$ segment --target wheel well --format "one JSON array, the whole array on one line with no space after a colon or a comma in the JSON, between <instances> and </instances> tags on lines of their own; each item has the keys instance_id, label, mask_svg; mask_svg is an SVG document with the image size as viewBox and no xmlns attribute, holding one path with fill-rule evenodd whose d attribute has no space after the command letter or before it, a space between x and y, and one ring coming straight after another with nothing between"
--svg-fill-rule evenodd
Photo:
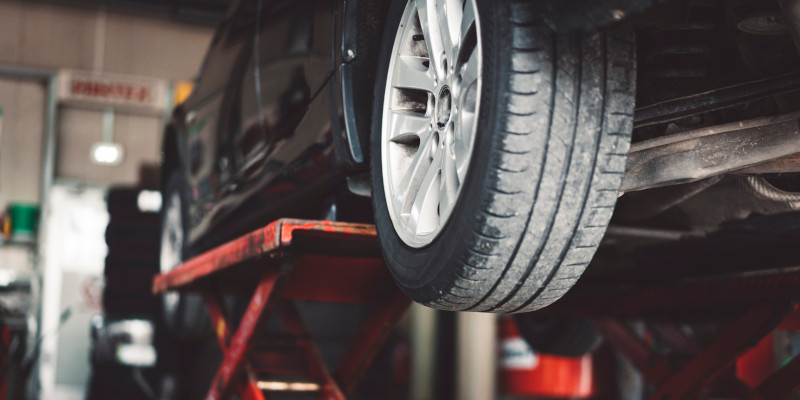
<instances>
[{"instance_id":1,"label":"wheel well","mask_svg":"<svg viewBox=\"0 0 800 400\"><path fill-rule=\"evenodd\" d=\"M351 72L345 75L342 85L350 85L351 99L343 106L352 108L358 139L361 144L362 154L367 158L369 153L369 133L371 125L374 86L377 73L378 57L386 18L388 11L388 2L360 0L360 1L347 2L356 10L345 12L345 24L344 43L342 47L343 55L343 60L349 60L348 47L355 46L355 59L346 63Z\"/></svg>"}]
</instances>

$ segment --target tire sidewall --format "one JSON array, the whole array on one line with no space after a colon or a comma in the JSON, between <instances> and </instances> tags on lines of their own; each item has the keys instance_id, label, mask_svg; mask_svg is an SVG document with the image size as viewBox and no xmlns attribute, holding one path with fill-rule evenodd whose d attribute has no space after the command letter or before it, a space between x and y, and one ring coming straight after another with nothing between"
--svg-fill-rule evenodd
<instances>
[{"instance_id":1,"label":"tire sidewall","mask_svg":"<svg viewBox=\"0 0 800 400\"><path fill-rule=\"evenodd\" d=\"M481 20L482 62L484 66L481 100L474 143L466 178L455 206L448 220L436 238L429 244L421 248L413 248L404 243L395 230L389 214L383 182L381 155L381 136L383 120L383 106L389 66L396 34L407 2L395 0L390 7L380 48L376 78L371 135L370 166L372 181L375 223L384 256L391 272L402 290L416 300L424 304L440 297L440 292L449 289L449 274L459 273L470 256L468 249L477 240L473 232L481 223L478 210L486 195L485 178L489 169L491 149L493 145L489 117L493 114L488 106L492 103L491 93L498 90L486 90L492 87L486 67L487 61L492 55L486 40L487 14L486 7L478 7Z\"/></svg>"}]
</instances>

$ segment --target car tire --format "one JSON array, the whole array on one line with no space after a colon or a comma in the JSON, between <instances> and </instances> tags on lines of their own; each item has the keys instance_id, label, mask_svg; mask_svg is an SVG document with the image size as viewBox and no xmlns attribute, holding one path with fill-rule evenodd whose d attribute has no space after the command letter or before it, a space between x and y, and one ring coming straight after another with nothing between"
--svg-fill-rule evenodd
<instances>
[{"instance_id":1,"label":"car tire","mask_svg":"<svg viewBox=\"0 0 800 400\"><path fill-rule=\"evenodd\" d=\"M167 182L162 193L162 204L160 232L160 272L165 273L170 271L180 262L184 261L187 233L188 211L186 205L186 187L183 176L179 170L175 170L168 174ZM197 294L189 294L174 292L168 292L161 295L164 320L167 329L173 336L183 339L203 338L210 330L210 318L206 312L202 297ZM171 233L180 235L180 240L176 241L168 238Z\"/></svg>"},{"instance_id":2,"label":"car tire","mask_svg":"<svg viewBox=\"0 0 800 400\"><path fill-rule=\"evenodd\" d=\"M535 313L522 313L514 315L520 334L533 349L540 353L569 357L580 357L590 353L598 347L602 341L603 337L588 320L581 318L545 318L537 317Z\"/></svg>"},{"instance_id":3,"label":"car tire","mask_svg":"<svg viewBox=\"0 0 800 400\"><path fill-rule=\"evenodd\" d=\"M448 217L439 220L438 233L430 241L410 242L401 225L403 208L392 205L395 180L403 184L405 175L395 174L392 153L411 158L413 167L417 156L436 160L413 134L394 136L390 108L400 105L422 117L435 114L430 123L439 125L458 110L441 112L445 92L438 87L426 99L395 85L394 59L410 48L425 56L418 44L405 41L405 32L423 26L421 20L414 21L413 3L400 0L392 2L381 44L372 121L370 160L376 229L386 262L399 287L413 300L438 309L509 313L539 310L560 298L573 286L591 260L607 228L623 179L633 124L635 85L635 45L633 31L624 29L602 32L555 34L534 11L534 2L506 1L486 2L471 0L462 3L476 12L475 34L461 34L463 46L472 38L480 63L476 99L474 137L465 156L469 161ZM415 41L425 41L428 59L420 65L432 68L431 41L422 32L409 36ZM447 100L457 104L463 99L447 92ZM445 149L449 133L442 134ZM458 52L457 61L467 58ZM399 145L405 153L392 150ZM407 104L420 98L420 104ZM441 203L435 210L441 216ZM446 168L442 163L439 178Z\"/></svg>"}]
</instances>

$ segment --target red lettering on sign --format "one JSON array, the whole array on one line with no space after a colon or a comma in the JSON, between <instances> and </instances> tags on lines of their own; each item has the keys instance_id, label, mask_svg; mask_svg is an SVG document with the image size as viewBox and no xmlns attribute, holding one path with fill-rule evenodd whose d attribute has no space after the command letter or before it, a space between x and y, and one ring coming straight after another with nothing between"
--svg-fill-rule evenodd
<instances>
[{"instance_id":1,"label":"red lettering on sign","mask_svg":"<svg viewBox=\"0 0 800 400\"><path fill-rule=\"evenodd\" d=\"M151 98L151 91L149 87L142 85L137 85L120 82L109 82L85 80L76 79L71 82L70 89L71 94L77 96L92 97L111 100L121 100L131 102L138 102L143 103L148 102Z\"/></svg>"}]
</instances>

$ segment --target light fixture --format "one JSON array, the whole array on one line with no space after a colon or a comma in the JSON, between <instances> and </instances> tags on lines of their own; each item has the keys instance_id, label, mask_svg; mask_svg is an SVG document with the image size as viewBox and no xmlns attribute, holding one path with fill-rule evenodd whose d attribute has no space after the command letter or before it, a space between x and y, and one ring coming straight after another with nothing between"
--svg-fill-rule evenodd
<instances>
[{"instance_id":1,"label":"light fixture","mask_svg":"<svg viewBox=\"0 0 800 400\"><path fill-rule=\"evenodd\" d=\"M121 163L123 155L123 149L121 145L114 143L108 143L101 142L93 144L91 152L93 161L98 164L111 165L118 165Z\"/></svg>"},{"instance_id":2,"label":"light fixture","mask_svg":"<svg viewBox=\"0 0 800 400\"><path fill-rule=\"evenodd\" d=\"M122 161L124 154L123 148L120 144L114 143L114 110L111 108L107 108L103 116L103 138L102 142L95 143L91 149L91 158L94 163L105 165L119 165Z\"/></svg>"},{"instance_id":3,"label":"light fixture","mask_svg":"<svg viewBox=\"0 0 800 400\"><path fill-rule=\"evenodd\" d=\"M295 382L273 381L258 381L257 386L260 390L269 391L282 391L305 392L314 392L320 390L320 385L312 382Z\"/></svg>"}]
</instances>

